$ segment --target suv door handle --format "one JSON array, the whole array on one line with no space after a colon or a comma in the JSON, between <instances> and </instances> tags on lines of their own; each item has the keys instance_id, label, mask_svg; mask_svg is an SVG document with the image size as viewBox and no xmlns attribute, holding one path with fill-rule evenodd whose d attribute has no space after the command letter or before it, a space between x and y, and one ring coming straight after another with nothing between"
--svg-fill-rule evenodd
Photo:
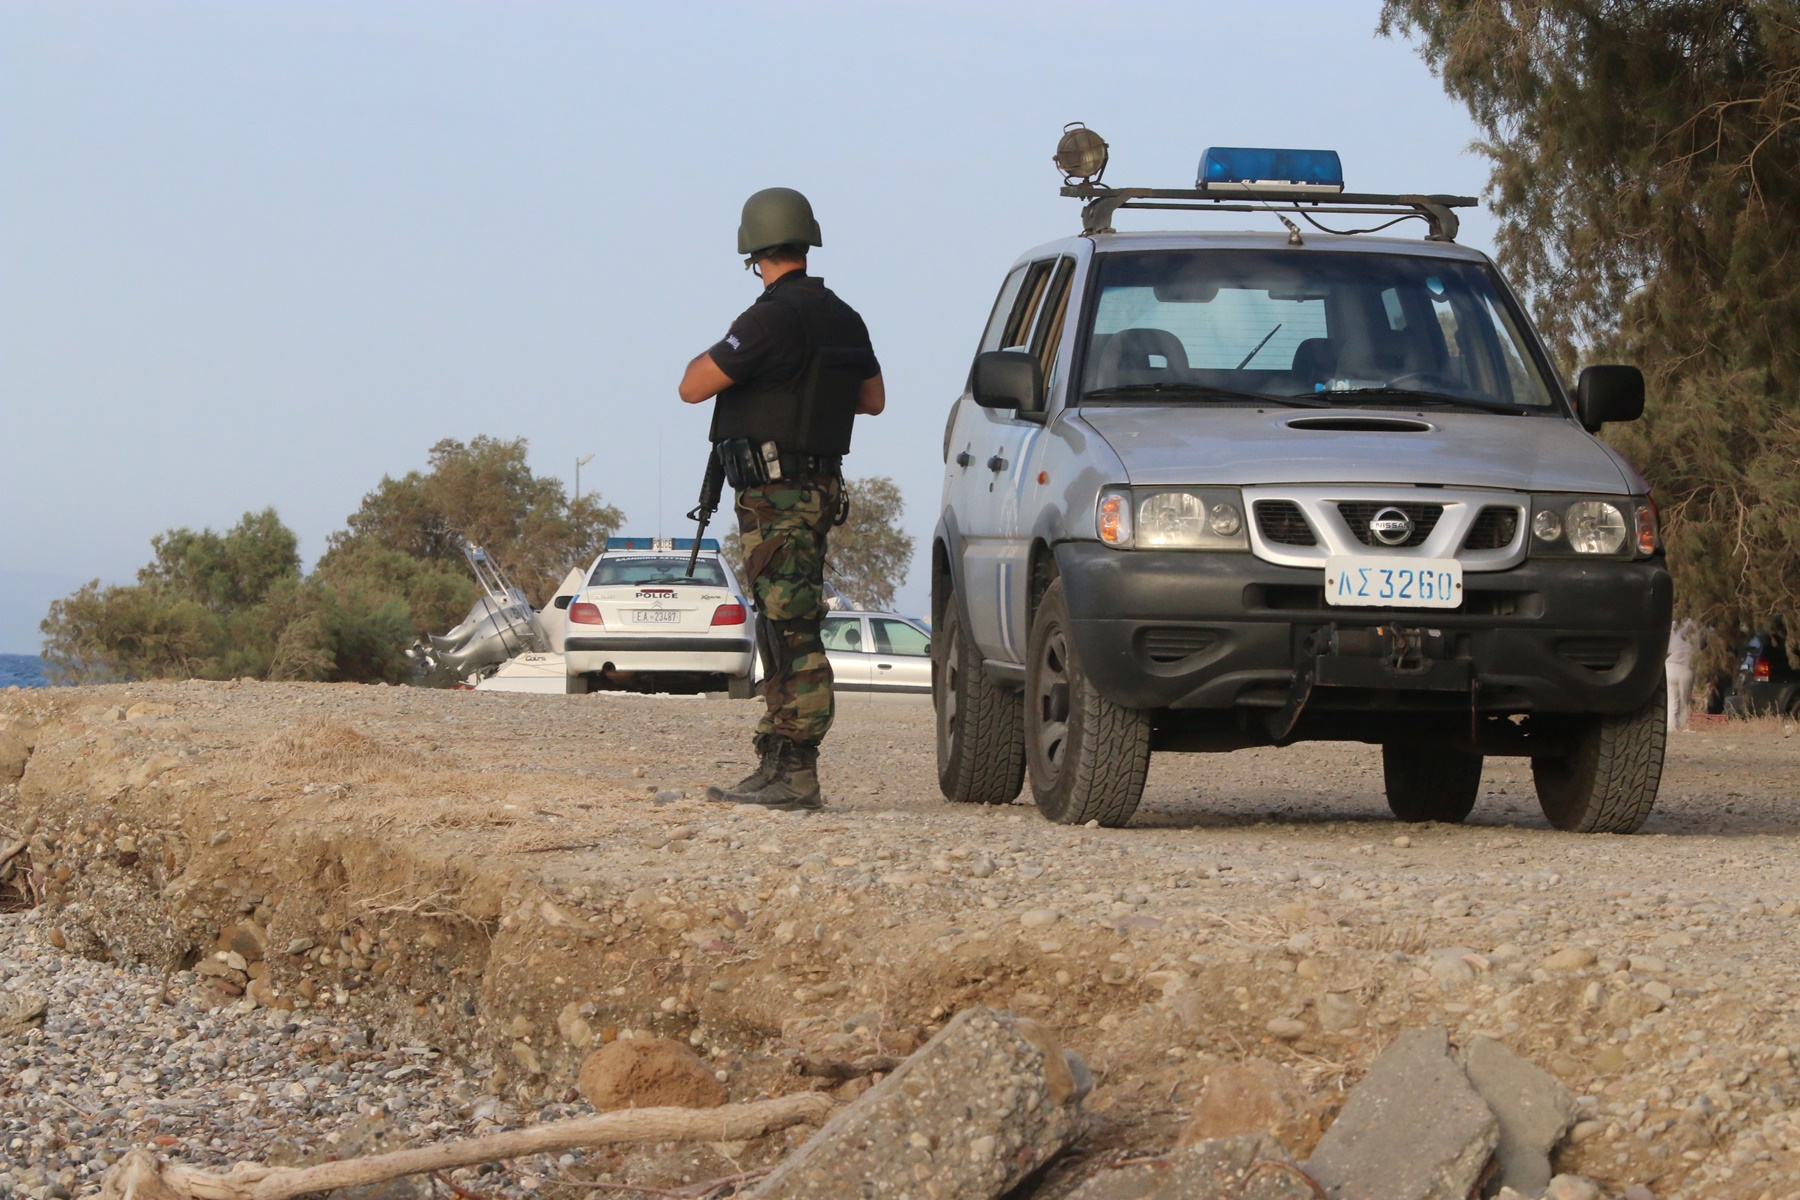
<instances>
[{"instance_id":1,"label":"suv door handle","mask_svg":"<svg viewBox=\"0 0 1800 1200\"><path fill-rule=\"evenodd\" d=\"M995 472L999 472L1005 469L1007 465L1006 460L997 453L986 462L989 469Z\"/></svg>"},{"instance_id":2,"label":"suv door handle","mask_svg":"<svg viewBox=\"0 0 1800 1200\"><path fill-rule=\"evenodd\" d=\"M959 467L967 468L973 461L973 457L967 450L957 453L955 461Z\"/></svg>"}]
</instances>

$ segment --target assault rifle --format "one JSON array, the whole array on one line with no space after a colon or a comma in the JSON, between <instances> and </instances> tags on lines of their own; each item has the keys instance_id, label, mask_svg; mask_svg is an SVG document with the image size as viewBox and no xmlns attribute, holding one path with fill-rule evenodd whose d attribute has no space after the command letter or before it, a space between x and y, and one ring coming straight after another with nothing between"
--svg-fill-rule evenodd
<instances>
[{"instance_id":1,"label":"assault rifle","mask_svg":"<svg viewBox=\"0 0 1800 1200\"><path fill-rule=\"evenodd\" d=\"M710 520L720 505L725 476L723 462L715 449L710 451L698 504L687 515L687 519L698 523L695 533L685 576L689 580L694 578L704 533Z\"/></svg>"}]
</instances>

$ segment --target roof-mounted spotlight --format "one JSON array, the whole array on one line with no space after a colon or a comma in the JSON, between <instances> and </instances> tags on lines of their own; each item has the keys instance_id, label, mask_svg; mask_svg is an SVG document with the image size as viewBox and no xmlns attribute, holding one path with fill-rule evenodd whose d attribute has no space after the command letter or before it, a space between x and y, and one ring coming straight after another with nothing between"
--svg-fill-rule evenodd
<instances>
[{"instance_id":1,"label":"roof-mounted spotlight","mask_svg":"<svg viewBox=\"0 0 1800 1200\"><path fill-rule=\"evenodd\" d=\"M1067 185L1074 185L1098 182L1108 163L1108 145L1098 134L1080 122L1072 122L1065 126L1053 160L1056 166L1063 174Z\"/></svg>"}]
</instances>

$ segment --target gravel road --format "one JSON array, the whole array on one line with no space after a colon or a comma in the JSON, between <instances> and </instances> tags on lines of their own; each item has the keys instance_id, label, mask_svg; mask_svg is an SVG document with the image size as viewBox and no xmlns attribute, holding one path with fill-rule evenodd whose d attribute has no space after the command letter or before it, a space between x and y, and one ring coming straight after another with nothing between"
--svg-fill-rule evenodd
<instances>
[{"instance_id":1,"label":"gravel road","mask_svg":"<svg viewBox=\"0 0 1800 1200\"><path fill-rule=\"evenodd\" d=\"M1658 811L1639 836L1587 837L1552 832L1538 813L1525 763L1493 760L1469 824L1402 827L1387 815L1376 748L1330 745L1154 759L1143 807L1125 831L1050 826L1028 805L964 810L937 797L928 702L846 697L821 767L831 809L819 816L744 814L695 800L707 782L735 779L747 767L751 705L678 698L494 696L373 688L194 684L0 695L0 729L39 729L32 771L0 796L0 826L60 812L71 862L84 802L38 779L39 759L116 773L161 756L160 778L87 809L126 812L134 792L209 822L259 803L266 822L341 822L346 811L434 814L366 821L365 836L407 846L492 821L492 869L594 927L592 977L558 977L556 994L593 1022L684 1036L716 1062L737 1100L793 1087L796 1055L908 1049L959 1006L980 1001L1031 1013L1057 1028L1100 1075L1085 1158L1172 1142L1215 1064L1258 1054L1297 1070L1327 1118L1398 1027L1443 1023L1457 1040L1496 1036L1560 1077L1581 1099L1584 1119L1560 1164L1618 1194L1636 1184L1663 1198L1800 1196L1800 958L1797 954L1800 740L1776 721L1713 726L1673 737ZM154 1139L165 1153L217 1165L247 1154L317 1155L367 1138L370 1109L382 1111L398 1137L429 1138L564 1113L565 1071L583 1042L487 988L482 1028L537 1021L526 1066L390 1019L396 1001L376 985L271 1009L209 993L198 976L87 962L45 941L67 919L54 903L0 920L0 990L44 992L51 1008L43 1031L0 1038L8 1066L0 1097L8 1170L0 1183L30 1197L85 1193L110 1155ZM483 1192L522 1196L565 1169L653 1186L730 1173L733 1164L696 1154L513 1165L482 1179ZM250 769L279 732L343 728L420 765L406 778L362 774L324 758L260 776ZM318 965L316 952L271 963L284 995ZM637 955L669 964L661 978L634 972ZM271 943L303 927L277 910ZM1072 1167L1039 1193L1059 1196L1078 1174Z\"/></svg>"}]
</instances>

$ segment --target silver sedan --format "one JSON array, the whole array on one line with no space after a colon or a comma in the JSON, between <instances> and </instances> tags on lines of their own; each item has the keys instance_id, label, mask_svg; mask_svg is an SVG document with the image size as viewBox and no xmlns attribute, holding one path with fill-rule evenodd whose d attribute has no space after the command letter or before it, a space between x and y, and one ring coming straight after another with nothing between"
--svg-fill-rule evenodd
<instances>
[{"instance_id":1,"label":"silver sedan","mask_svg":"<svg viewBox=\"0 0 1800 1200\"><path fill-rule=\"evenodd\" d=\"M890 612L833 611L826 616L821 636L833 671L835 688L844 691L929 693L931 689L930 631L920 622Z\"/></svg>"}]
</instances>

